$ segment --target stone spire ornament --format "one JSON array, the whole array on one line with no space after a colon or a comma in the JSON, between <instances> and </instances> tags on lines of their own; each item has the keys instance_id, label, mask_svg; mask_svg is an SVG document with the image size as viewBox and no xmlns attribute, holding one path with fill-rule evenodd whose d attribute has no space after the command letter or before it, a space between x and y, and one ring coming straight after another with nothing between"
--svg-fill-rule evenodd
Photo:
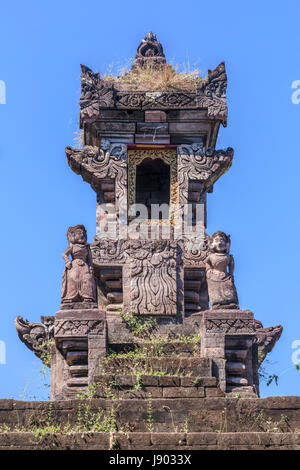
<instances>
[{"instance_id":1,"label":"stone spire ornament","mask_svg":"<svg viewBox=\"0 0 300 470\"><path fill-rule=\"evenodd\" d=\"M149 32L142 41L138 47L135 59L135 64L139 66L146 67L158 67L166 64L166 60L161 43L157 40L156 36L151 32Z\"/></svg>"}]
</instances>

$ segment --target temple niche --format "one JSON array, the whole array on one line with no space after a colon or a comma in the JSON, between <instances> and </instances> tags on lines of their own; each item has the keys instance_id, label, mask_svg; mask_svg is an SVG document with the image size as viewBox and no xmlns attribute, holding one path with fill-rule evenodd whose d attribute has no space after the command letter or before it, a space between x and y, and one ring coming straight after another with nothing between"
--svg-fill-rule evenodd
<instances>
[{"instance_id":1,"label":"temple niche","mask_svg":"<svg viewBox=\"0 0 300 470\"><path fill-rule=\"evenodd\" d=\"M164 355L164 366L169 375L180 358L177 375L204 378L215 387L215 397L238 392L250 397L259 395L258 365L280 337L282 326L264 328L251 311L240 309L234 279L234 260L231 253L230 236L219 230L212 235L206 234L207 216L207 201L218 179L232 166L233 148L216 149L219 127L227 125L226 87L227 77L224 62L208 72L205 80L176 73L167 63L162 46L154 34L148 33L139 46L132 69L123 76L106 79L81 64L80 124L84 143L82 148L65 148L69 167L86 181L96 193L96 232L92 242L88 244L85 228L81 225L69 228L67 234L69 245L63 255L65 262L62 284L61 308L53 317L44 317L39 325L17 317L15 322L20 339L41 358L42 345L52 338L51 395L52 400L72 398L100 380L106 373L102 360L112 351L116 353L129 350L154 338L174 345L172 353ZM126 321L126 314L142 323L151 318L156 326L146 339L141 339ZM182 338L198 337L198 351L184 347ZM177 396L192 396L183 381L179 382ZM162 76L169 76L169 82L161 81ZM109 370L115 376L118 372Z\"/></svg>"}]
</instances>

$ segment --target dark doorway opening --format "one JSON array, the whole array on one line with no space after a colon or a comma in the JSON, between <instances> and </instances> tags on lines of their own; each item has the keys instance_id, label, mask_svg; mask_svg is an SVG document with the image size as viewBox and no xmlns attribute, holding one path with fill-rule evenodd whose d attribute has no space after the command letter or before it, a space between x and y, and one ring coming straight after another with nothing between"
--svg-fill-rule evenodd
<instances>
[{"instance_id":1,"label":"dark doorway opening","mask_svg":"<svg viewBox=\"0 0 300 470\"><path fill-rule=\"evenodd\" d=\"M166 164L160 159L153 160L149 158L145 158L142 162L136 169L136 204L142 204L146 206L148 211L148 219L151 219L151 204L167 204L169 207L170 201L170 166ZM165 208L164 213L159 215L159 219L169 219L169 209Z\"/></svg>"}]
</instances>

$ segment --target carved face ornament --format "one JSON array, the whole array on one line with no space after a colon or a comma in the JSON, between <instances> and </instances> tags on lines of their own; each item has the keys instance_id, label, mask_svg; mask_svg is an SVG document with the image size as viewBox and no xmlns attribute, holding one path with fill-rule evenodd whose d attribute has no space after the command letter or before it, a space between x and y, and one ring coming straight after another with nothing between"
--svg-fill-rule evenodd
<instances>
[{"instance_id":1,"label":"carved face ornament","mask_svg":"<svg viewBox=\"0 0 300 470\"><path fill-rule=\"evenodd\" d=\"M87 242L87 238L85 230L80 226L76 226L78 227L70 227L70 229L68 231L68 237L69 243L76 244L84 244Z\"/></svg>"},{"instance_id":2,"label":"carved face ornament","mask_svg":"<svg viewBox=\"0 0 300 470\"><path fill-rule=\"evenodd\" d=\"M214 236L211 243L211 250L216 252L219 253L227 253L229 250L227 239L224 235L225 234L218 234Z\"/></svg>"}]
</instances>

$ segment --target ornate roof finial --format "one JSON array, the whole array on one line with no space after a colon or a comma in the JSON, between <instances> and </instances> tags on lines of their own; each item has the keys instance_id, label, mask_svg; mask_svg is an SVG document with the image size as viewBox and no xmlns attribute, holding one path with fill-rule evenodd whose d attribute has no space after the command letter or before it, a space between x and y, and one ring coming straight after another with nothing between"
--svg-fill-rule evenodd
<instances>
[{"instance_id":1,"label":"ornate roof finial","mask_svg":"<svg viewBox=\"0 0 300 470\"><path fill-rule=\"evenodd\" d=\"M157 40L156 36L151 32L149 32L142 41L138 47L137 52L135 59L135 65L143 66L157 67L166 64L166 60L161 43Z\"/></svg>"}]
</instances>

